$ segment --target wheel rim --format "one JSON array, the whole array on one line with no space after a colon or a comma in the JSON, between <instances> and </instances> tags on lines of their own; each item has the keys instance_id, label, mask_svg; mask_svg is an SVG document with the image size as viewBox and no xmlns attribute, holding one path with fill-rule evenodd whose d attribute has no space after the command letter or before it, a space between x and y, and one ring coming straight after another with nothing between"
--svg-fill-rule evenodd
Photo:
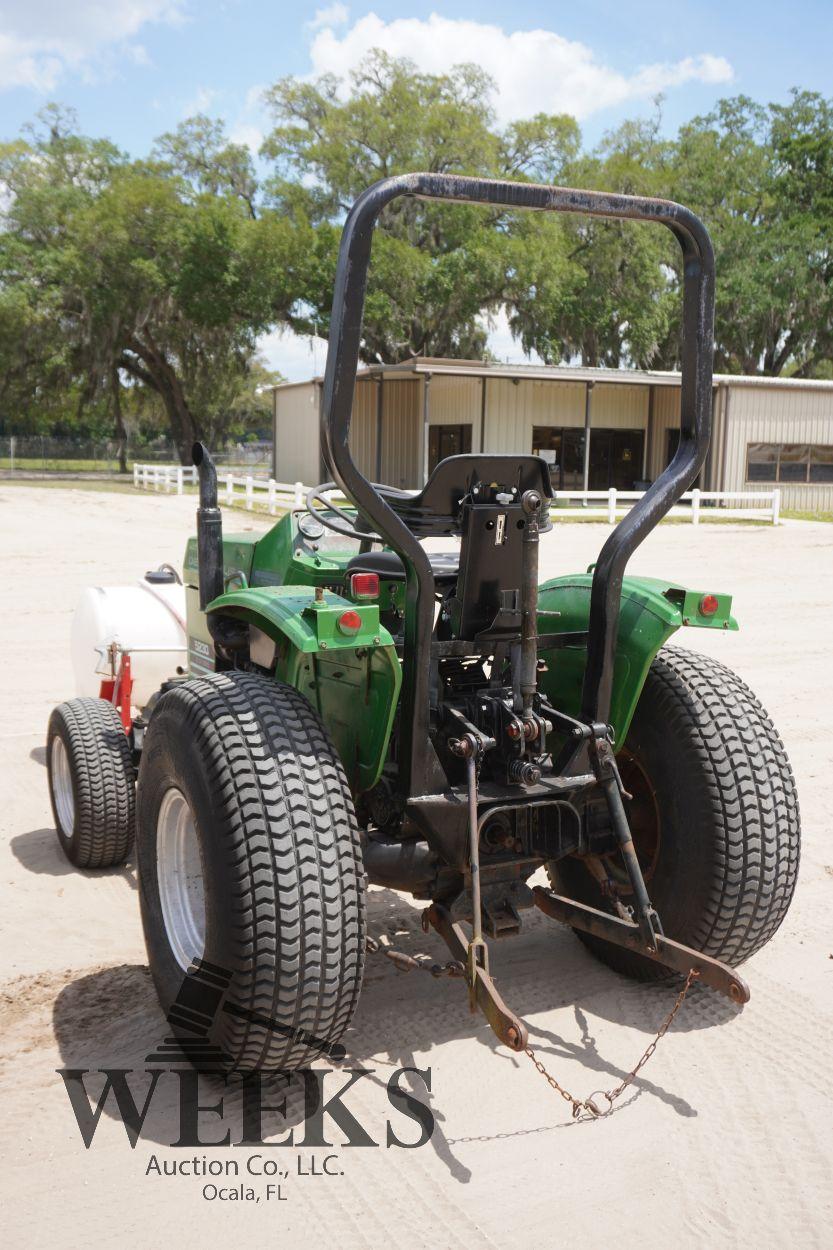
<instances>
[{"instance_id":1,"label":"wheel rim","mask_svg":"<svg viewBox=\"0 0 833 1250\"><path fill-rule=\"evenodd\" d=\"M180 967L185 971L205 953L205 901L200 848L192 812L183 794L173 786L166 791L161 804L157 824L157 873L162 914L169 945Z\"/></svg>"},{"instance_id":2,"label":"wheel rim","mask_svg":"<svg viewBox=\"0 0 833 1250\"><path fill-rule=\"evenodd\" d=\"M68 753L63 739L57 733L52 742L51 751L51 783L58 821L61 831L66 838L71 838L74 830L75 807Z\"/></svg>"}]
</instances>

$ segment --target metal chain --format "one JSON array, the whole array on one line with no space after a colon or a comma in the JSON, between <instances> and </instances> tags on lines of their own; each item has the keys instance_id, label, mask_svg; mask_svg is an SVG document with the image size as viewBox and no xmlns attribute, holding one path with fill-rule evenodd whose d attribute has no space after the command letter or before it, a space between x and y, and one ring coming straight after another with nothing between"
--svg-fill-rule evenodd
<instances>
[{"instance_id":1,"label":"metal chain","mask_svg":"<svg viewBox=\"0 0 833 1250\"><path fill-rule=\"evenodd\" d=\"M416 958L406 953L383 944L376 939L369 936L366 940L366 949L369 954L380 954L389 959L400 971L409 972L414 970L427 972L434 978L446 977L457 978L465 978L466 972L464 965L459 961L449 961L444 964L434 963Z\"/></svg>"},{"instance_id":2,"label":"metal chain","mask_svg":"<svg viewBox=\"0 0 833 1250\"><path fill-rule=\"evenodd\" d=\"M614 1090L606 1091L595 1091L584 1100L577 1099L570 1093L549 1073L544 1065L536 1056L532 1047L527 1045L524 1052L555 1092L572 1105L572 1116L576 1120L584 1111L595 1118L602 1118L611 1112L614 1103L633 1082L642 1068L653 1055L660 1040L664 1037L674 1020L699 972L692 967L671 1009L652 1040L634 1067ZM384 955L402 972L425 971L435 978L446 977L465 979L466 970L462 962L454 960L441 964L418 959L404 952L385 945L375 938L366 937L366 949L368 953ZM597 1093L607 1100L608 1106L603 1109L592 1099Z\"/></svg>"},{"instance_id":3,"label":"metal chain","mask_svg":"<svg viewBox=\"0 0 833 1250\"><path fill-rule=\"evenodd\" d=\"M692 968L689 972L684 983L671 1009L651 1042L644 1052L635 1066L615 1089L608 1091L595 1091L584 1100L577 1099L560 1085L556 1079L547 1071L543 1063L538 1059L530 1045L525 1048L525 1053L538 1071L561 1097L572 1104L572 1114L574 1119L586 1112L596 1119L609 1115L615 1101L632 1083L642 1068L652 1056L659 1042L671 1026L693 983L699 976L699 972ZM594 1094L599 1094L607 1100L608 1106L602 1110L593 1100Z\"/></svg>"}]
</instances>

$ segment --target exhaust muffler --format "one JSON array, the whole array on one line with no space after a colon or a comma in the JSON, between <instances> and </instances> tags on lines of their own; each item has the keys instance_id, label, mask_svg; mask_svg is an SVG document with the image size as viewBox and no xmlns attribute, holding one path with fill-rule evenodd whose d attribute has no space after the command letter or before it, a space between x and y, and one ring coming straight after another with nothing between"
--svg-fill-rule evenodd
<instances>
[{"instance_id":1,"label":"exhaust muffler","mask_svg":"<svg viewBox=\"0 0 833 1250\"><path fill-rule=\"evenodd\" d=\"M199 474L199 506L197 510L197 529L200 609L204 610L209 603L224 593L222 527L222 515L218 504L217 475L213 460L206 446L200 442L195 442L192 449L192 458Z\"/></svg>"}]
</instances>

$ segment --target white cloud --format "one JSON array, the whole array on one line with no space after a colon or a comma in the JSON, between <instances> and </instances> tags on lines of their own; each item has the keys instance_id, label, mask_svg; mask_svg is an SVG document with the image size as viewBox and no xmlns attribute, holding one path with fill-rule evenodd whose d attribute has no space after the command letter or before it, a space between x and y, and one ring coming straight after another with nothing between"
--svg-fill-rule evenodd
<instances>
[{"instance_id":1,"label":"white cloud","mask_svg":"<svg viewBox=\"0 0 833 1250\"><path fill-rule=\"evenodd\" d=\"M242 105L229 118L228 126L230 141L248 147L254 156L258 156L260 148L264 140L269 121L265 106L265 95L267 88L263 83L253 85L246 90Z\"/></svg>"},{"instance_id":2,"label":"white cloud","mask_svg":"<svg viewBox=\"0 0 833 1250\"><path fill-rule=\"evenodd\" d=\"M128 54L129 58L135 65L144 67L150 65L151 61L148 53L144 45L136 43L130 46L128 50Z\"/></svg>"},{"instance_id":3,"label":"white cloud","mask_svg":"<svg viewBox=\"0 0 833 1250\"><path fill-rule=\"evenodd\" d=\"M249 148L253 155L257 156L264 139L264 132L256 125L239 122L231 126L229 133L230 142Z\"/></svg>"},{"instance_id":4,"label":"white cloud","mask_svg":"<svg viewBox=\"0 0 833 1250\"><path fill-rule=\"evenodd\" d=\"M507 313L505 307L501 306L494 315L481 314L478 320L488 331L487 348L499 362L514 364L532 364L539 365L544 363L537 353L533 352L528 355L524 352L520 342L512 336Z\"/></svg>"},{"instance_id":5,"label":"white cloud","mask_svg":"<svg viewBox=\"0 0 833 1250\"><path fill-rule=\"evenodd\" d=\"M60 75L62 68L62 62L59 57L43 55L33 55L28 46L13 36L0 33L0 89L4 88L27 87L43 92L52 90Z\"/></svg>"},{"instance_id":6,"label":"white cloud","mask_svg":"<svg viewBox=\"0 0 833 1250\"><path fill-rule=\"evenodd\" d=\"M259 338L256 349L270 369L278 370L290 382L304 381L323 374L327 352L327 339L299 336L288 330L277 329ZM505 307L500 307L494 315L481 314L479 321L488 331L487 349L501 362L515 364L543 364L537 353L525 354L519 342L512 336Z\"/></svg>"},{"instance_id":7,"label":"white cloud","mask_svg":"<svg viewBox=\"0 0 833 1250\"><path fill-rule=\"evenodd\" d=\"M185 104L182 109L182 117L189 118L197 114L204 114L209 112L221 93L212 87L199 87L194 94Z\"/></svg>"},{"instance_id":8,"label":"white cloud","mask_svg":"<svg viewBox=\"0 0 833 1250\"><path fill-rule=\"evenodd\" d=\"M543 112L568 112L580 118L634 99L650 98L656 93L691 82L720 83L730 81L733 71L727 59L709 53L686 57L680 61L649 64L627 75L600 61L589 46L544 29L508 32L495 25L431 14L428 19L402 18L386 22L372 12L356 21L343 35L336 34L333 23L321 26L311 42L310 53L314 74L331 73L344 77L373 47L381 48L393 56L410 58L424 71L441 74L462 61L478 63L497 82L496 111L502 121Z\"/></svg>"},{"instance_id":9,"label":"white cloud","mask_svg":"<svg viewBox=\"0 0 833 1250\"><path fill-rule=\"evenodd\" d=\"M311 29L316 30L345 24L349 18L349 9L345 4L337 2L315 11L313 18L306 25Z\"/></svg>"},{"instance_id":10,"label":"white cloud","mask_svg":"<svg viewBox=\"0 0 833 1250\"><path fill-rule=\"evenodd\" d=\"M259 83L247 88L242 104L236 114L229 119L229 136L231 141L248 147L254 156L257 156L264 140L268 121L264 103L264 99L267 88L264 84Z\"/></svg>"},{"instance_id":11,"label":"white cloud","mask_svg":"<svg viewBox=\"0 0 833 1250\"><path fill-rule=\"evenodd\" d=\"M244 109L250 111L255 111L263 109L264 98L268 87L264 84L260 83L252 86L247 89L244 100Z\"/></svg>"},{"instance_id":12,"label":"white cloud","mask_svg":"<svg viewBox=\"0 0 833 1250\"><path fill-rule=\"evenodd\" d=\"M321 337L300 336L286 330L275 330L266 335L261 336L257 344L257 349L270 369L279 370L287 381L301 381L323 374L327 350L327 341Z\"/></svg>"},{"instance_id":13,"label":"white cloud","mask_svg":"<svg viewBox=\"0 0 833 1250\"><path fill-rule=\"evenodd\" d=\"M147 55L142 45L130 42L138 31L149 23L179 24L184 18L184 0L74 0L60 4L52 0L0 0L0 88L26 87L42 92L50 92L68 71L89 78L98 60L115 50L128 56L137 64L147 63Z\"/></svg>"}]
</instances>

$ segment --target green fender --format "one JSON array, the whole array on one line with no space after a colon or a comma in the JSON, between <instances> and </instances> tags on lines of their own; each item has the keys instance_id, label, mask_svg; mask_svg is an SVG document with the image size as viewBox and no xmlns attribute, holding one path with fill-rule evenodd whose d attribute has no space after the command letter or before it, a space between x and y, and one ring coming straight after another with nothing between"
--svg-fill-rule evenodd
<instances>
[{"instance_id":1,"label":"green fender","mask_svg":"<svg viewBox=\"0 0 833 1250\"><path fill-rule=\"evenodd\" d=\"M706 615L701 609L704 593L658 579L632 576L623 580L610 718L618 748L624 743L651 664L658 651L675 631L683 626L730 630L738 630L738 624L731 615L731 595L707 593L717 601L716 609ZM592 573L556 578L543 584L539 591L539 633L585 631L588 626ZM582 685L586 661L586 646L541 650L540 658L546 661L547 671L540 675L540 688L553 706L569 715L579 717Z\"/></svg>"},{"instance_id":2,"label":"green fender","mask_svg":"<svg viewBox=\"0 0 833 1250\"><path fill-rule=\"evenodd\" d=\"M292 585L231 590L209 603L207 612L243 619L275 642L275 679L297 688L318 711L335 743L354 795L373 787L380 775L385 760L401 684L401 666L390 634L380 624L377 604L356 604L327 589L317 599L311 587ZM348 610L359 615L362 624L355 634L346 635L339 629L338 620Z\"/></svg>"}]
</instances>

